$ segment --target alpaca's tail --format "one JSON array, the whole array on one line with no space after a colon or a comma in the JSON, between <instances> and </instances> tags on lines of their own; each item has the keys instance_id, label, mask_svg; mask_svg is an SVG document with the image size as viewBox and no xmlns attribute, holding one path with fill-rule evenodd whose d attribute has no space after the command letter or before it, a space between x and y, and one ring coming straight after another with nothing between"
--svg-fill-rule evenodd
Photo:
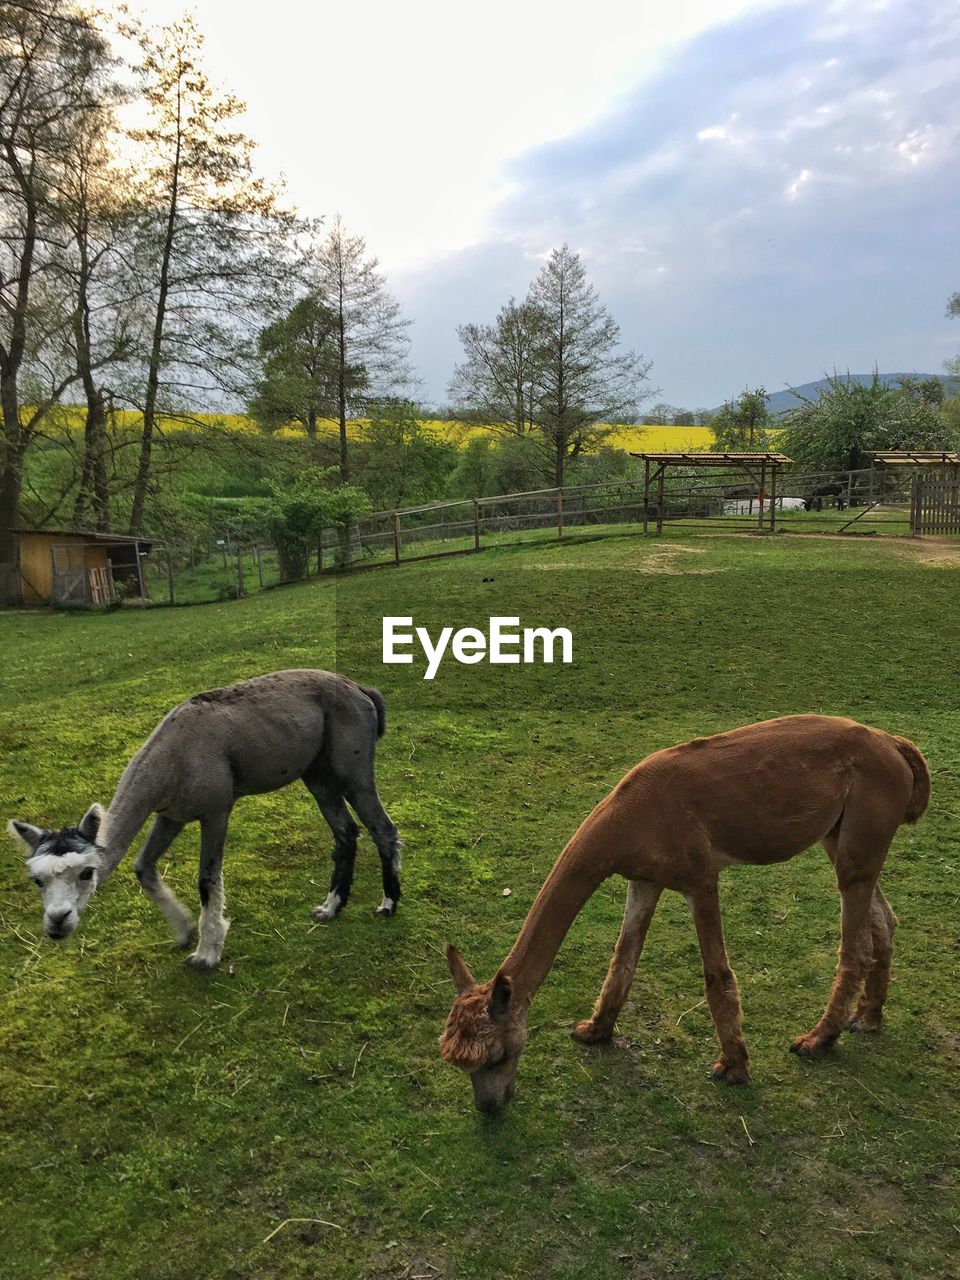
<instances>
[{"instance_id":1,"label":"alpaca's tail","mask_svg":"<svg viewBox=\"0 0 960 1280\"><path fill-rule=\"evenodd\" d=\"M357 685L360 689L373 703L377 714L377 737L382 738L386 730L387 720L387 714L385 701L382 695L378 690L361 685Z\"/></svg>"},{"instance_id":2,"label":"alpaca's tail","mask_svg":"<svg viewBox=\"0 0 960 1280\"><path fill-rule=\"evenodd\" d=\"M895 746L909 766L913 774L914 781L912 794L903 821L907 823L916 823L928 807L931 791L931 781L928 765L923 755L912 741L891 734Z\"/></svg>"}]
</instances>

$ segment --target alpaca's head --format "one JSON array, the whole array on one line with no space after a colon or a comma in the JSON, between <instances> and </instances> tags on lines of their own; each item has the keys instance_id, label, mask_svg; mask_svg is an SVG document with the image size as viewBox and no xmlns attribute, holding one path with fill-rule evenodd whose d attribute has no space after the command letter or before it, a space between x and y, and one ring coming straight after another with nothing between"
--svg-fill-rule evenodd
<instances>
[{"instance_id":1,"label":"alpaca's head","mask_svg":"<svg viewBox=\"0 0 960 1280\"><path fill-rule=\"evenodd\" d=\"M100 805L94 804L77 825L55 832L13 819L6 828L28 851L26 866L31 877L41 892L44 911L43 928L48 937L60 939L68 936L77 926L80 915L92 897L103 873L102 851L95 843L103 811Z\"/></svg>"},{"instance_id":2,"label":"alpaca's head","mask_svg":"<svg viewBox=\"0 0 960 1280\"><path fill-rule=\"evenodd\" d=\"M472 1082L476 1107L487 1114L499 1111L512 1098L519 1060L526 1041L526 1008L514 1008L511 978L501 972L488 982L479 985L455 948L447 945L446 952L457 995L440 1039L440 1053L444 1060L468 1072Z\"/></svg>"}]
</instances>

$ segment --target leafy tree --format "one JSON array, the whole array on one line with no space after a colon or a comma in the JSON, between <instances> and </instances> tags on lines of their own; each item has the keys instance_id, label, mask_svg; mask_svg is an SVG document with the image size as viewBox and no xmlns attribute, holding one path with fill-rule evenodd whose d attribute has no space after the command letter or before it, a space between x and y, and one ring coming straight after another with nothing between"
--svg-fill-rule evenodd
<instances>
[{"instance_id":1,"label":"leafy tree","mask_svg":"<svg viewBox=\"0 0 960 1280\"><path fill-rule=\"evenodd\" d=\"M905 375L899 379L898 385L901 391L907 395L918 399L929 405L940 406L944 399L944 390L943 381L936 375L924 379L909 375Z\"/></svg>"},{"instance_id":2,"label":"leafy tree","mask_svg":"<svg viewBox=\"0 0 960 1280\"><path fill-rule=\"evenodd\" d=\"M146 352L142 436L130 520L131 531L141 530L149 486L153 445L163 393L172 403L188 395L192 401L216 389L236 390L239 380L238 335L284 286L286 277L283 235L289 226L273 191L253 175L251 142L236 126L244 104L215 90L202 66L203 38L191 17L186 16L157 33L143 32L142 96L149 110L148 124L130 135L141 147L140 195L143 209L139 247L139 267L150 284L152 335Z\"/></svg>"},{"instance_id":3,"label":"leafy tree","mask_svg":"<svg viewBox=\"0 0 960 1280\"><path fill-rule=\"evenodd\" d=\"M363 491L351 485L340 485L331 488L329 482L339 474L336 468L302 471L292 483L272 485L272 496L264 510L265 523L276 543L282 577L291 580L307 576L312 551L318 547L324 530L337 527L347 528L351 522L370 510L370 500Z\"/></svg>"},{"instance_id":4,"label":"leafy tree","mask_svg":"<svg viewBox=\"0 0 960 1280\"><path fill-rule=\"evenodd\" d=\"M416 406L407 402L386 403L373 406L369 422L363 428L354 470L360 485L379 509L391 509L432 500L442 495L446 479L455 465L457 446L423 423L418 416Z\"/></svg>"},{"instance_id":5,"label":"leafy tree","mask_svg":"<svg viewBox=\"0 0 960 1280\"><path fill-rule=\"evenodd\" d=\"M364 416L371 402L385 398L399 389L409 380L407 322L401 314L399 305L388 291L376 258L368 256L364 238L348 234L338 215L326 238L312 250L305 265L311 290L334 315L334 376L340 448L339 471L341 483L347 483L350 473L347 433L347 418Z\"/></svg>"},{"instance_id":6,"label":"leafy tree","mask_svg":"<svg viewBox=\"0 0 960 1280\"><path fill-rule=\"evenodd\" d=\"M752 390L744 389L738 400L725 403L712 418L710 424L717 450L723 452L763 452L770 448L772 420L768 408L768 395L762 386Z\"/></svg>"},{"instance_id":7,"label":"leafy tree","mask_svg":"<svg viewBox=\"0 0 960 1280\"><path fill-rule=\"evenodd\" d=\"M674 407L665 402L657 402L645 416L648 422L652 425L669 425L671 422L676 411Z\"/></svg>"},{"instance_id":8,"label":"leafy tree","mask_svg":"<svg viewBox=\"0 0 960 1280\"><path fill-rule=\"evenodd\" d=\"M960 291L952 294L948 300L946 312L947 317L952 318L960 318ZM960 376L960 355L945 361L945 367L949 373Z\"/></svg>"},{"instance_id":9,"label":"leafy tree","mask_svg":"<svg viewBox=\"0 0 960 1280\"><path fill-rule=\"evenodd\" d=\"M311 294L297 301L289 313L262 329L258 339L260 373L249 408L250 415L266 430L272 431L295 422L301 424L311 440L316 440L318 420L337 416L340 397L339 371L338 316L317 295ZM366 380L362 368L347 369L348 395L358 392Z\"/></svg>"},{"instance_id":10,"label":"leafy tree","mask_svg":"<svg viewBox=\"0 0 960 1280\"><path fill-rule=\"evenodd\" d=\"M940 449L952 447L949 428L931 403L911 390L897 389L885 385L875 371L870 383L864 384L833 374L818 399L804 399L803 403L783 417L782 447L804 470L839 473L869 467L871 451L907 449Z\"/></svg>"}]
</instances>

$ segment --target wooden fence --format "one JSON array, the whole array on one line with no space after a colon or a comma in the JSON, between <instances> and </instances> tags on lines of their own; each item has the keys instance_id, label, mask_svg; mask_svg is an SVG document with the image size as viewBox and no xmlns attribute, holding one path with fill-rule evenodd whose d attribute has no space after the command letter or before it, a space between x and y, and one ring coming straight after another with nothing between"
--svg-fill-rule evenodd
<instances>
[{"instance_id":1,"label":"wooden fence","mask_svg":"<svg viewBox=\"0 0 960 1280\"><path fill-rule=\"evenodd\" d=\"M936 476L914 475L911 492L910 530L914 535L960 535L960 478L954 470L951 474L941 474Z\"/></svg>"}]
</instances>

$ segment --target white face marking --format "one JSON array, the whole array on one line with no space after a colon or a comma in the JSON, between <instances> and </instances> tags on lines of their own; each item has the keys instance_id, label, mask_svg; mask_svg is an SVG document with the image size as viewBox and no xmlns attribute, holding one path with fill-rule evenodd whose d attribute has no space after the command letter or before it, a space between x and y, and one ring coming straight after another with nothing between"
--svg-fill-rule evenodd
<instances>
[{"instance_id":1,"label":"white face marking","mask_svg":"<svg viewBox=\"0 0 960 1280\"><path fill-rule=\"evenodd\" d=\"M92 845L86 852L70 852L60 855L41 853L27 860L28 872L40 888L44 909L44 930L50 937L65 937L76 928L80 915L97 889L101 859Z\"/></svg>"}]
</instances>

